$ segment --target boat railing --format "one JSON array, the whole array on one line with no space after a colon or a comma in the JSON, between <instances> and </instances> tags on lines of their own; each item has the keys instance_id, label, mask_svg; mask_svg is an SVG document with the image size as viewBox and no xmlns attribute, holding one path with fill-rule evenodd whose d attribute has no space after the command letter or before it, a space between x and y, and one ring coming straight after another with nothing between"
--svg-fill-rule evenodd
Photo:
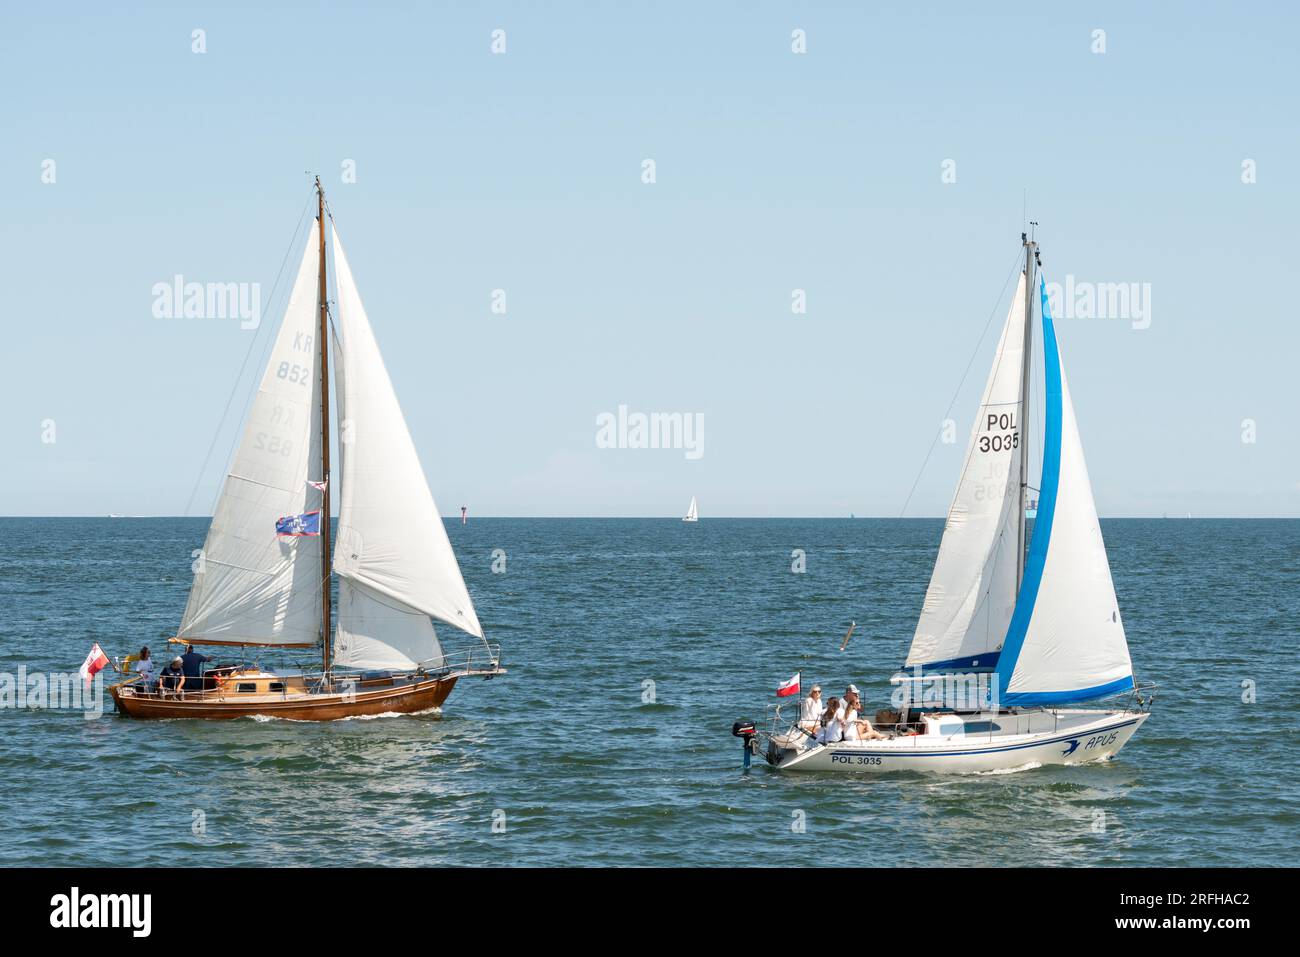
<instances>
[{"instance_id":1,"label":"boat railing","mask_svg":"<svg viewBox=\"0 0 1300 957\"><path fill-rule=\"evenodd\" d=\"M1107 701L1125 700L1129 702L1125 709L1131 711L1145 713L1149 712L1157 695L1158 685L1153 682L1135 682L1133 687L1100 700Z\"/></svg>"},{"instance_id":2,"label":"boat railing","mask_svg":"<svg viewBox=\"0 0 1300 957\"><path fill-rule=\"evenodd\" d=\"M418 663L414 673L437 677L447 675L493 677L506 672L500 665L500 645L495 643L485 643L476 647L456 651ZM222 700L230 690L226 685L233 679L238 680L238 674L214 676L213 670L223 672L229 668L216 668L204 673L204 687L192 690L164 688L156 673L148 683L142 681L143 676L137 673L118 671L128 676L115 686L123 693L136 697L172 700ZM295 692L320 690L323 676L319 673L309 674L296 670L292 675L276 672L275 677L296 679L275 682L280 686L270 688L260 694L278 694L285 699ZM362 675L343 676L334 673L328 683L331 687L340 680L362 679Z\"/></svg>"},{"instance_id":3,"label":"boat railing","mask_svg":"<svg viewBox=\"0 0 1300 957\"><path fill-rule=\"evenodd\" d=\"M418 663L419 669L431 674L449 674L454 672L459 674L490 677L504 672L500 665L500 645L495 643L484 644L466 649L448 652L437 658L430 659Z\"/></svg>"},{"instance_id":4,"label":"boat railing","mask_svg":"<svg viewBox=\"0 0 1300 957\"><path fill-rule=\"evenodd\" d=\"M793 721L782 717L781 704L768 704L765 722L767 729L760 734L770 739L801 731L811 738L814 736L803 729L799 721ZM917 721L879 722L871 720L871 726L878 731L885 733L891 738L911 737L913 745L917 744L916 739L923 736L915 732ZM990 726L990 738L993 731Z\"/></svg>"}]
</instances>

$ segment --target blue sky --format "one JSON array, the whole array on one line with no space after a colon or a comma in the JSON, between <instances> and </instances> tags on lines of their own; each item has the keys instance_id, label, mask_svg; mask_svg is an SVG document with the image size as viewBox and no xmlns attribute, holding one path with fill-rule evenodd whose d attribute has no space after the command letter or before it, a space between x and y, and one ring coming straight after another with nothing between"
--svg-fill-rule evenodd
<instances>
[{"instance_id":1,"label":"blue sky","mask_svg":"<svg viewBox=\"0 0 1300 957\"><path fill-rule=\"evenodd\" d=\"M1150 284L1150 327L1119 319L1061 319L1057 330L1102 515L1300 516L1300 453L1292 283L1297 255L1296 13L1285 4L1003 5L736 2L617 4L142 5L124 13L95 3L8 9L0 36L0 75L7 93L0 121L0 241L8 312L0 393L0 515L182 514L254 333L229 320L154 319L151 287L178 274L197 281L259 283L266 298L310 189L305 170L320 171L396 389L442 512L467 502L476 515L680 515L694 493L704 516L897 516L992 310L1018 247L1025 189L1051 279ZM597 449L596 417L626 403L632 410L704 414L705 451ZM962 440L934 448L907 514L945 512L994 342L990 331L952 410ZM209 509L236 424L227 419L191 512ZM791 290L806 289L807 314L791 314ZM490 312L492 290L506 290L507 314ZM791 52L792 30L806 30L807 53ZM492 30L505 30L506 54L491 54ZM644 159L656 161L656 183L640 181ZM205 30L206 53L192 53L192 30ZM1244 160L1254 160L1257 182L1242 183ZM942 182L944 160L955 160L956 183ZM344 161L355 162L356 183L340 181Z\"/></svg>"}]
</instances>

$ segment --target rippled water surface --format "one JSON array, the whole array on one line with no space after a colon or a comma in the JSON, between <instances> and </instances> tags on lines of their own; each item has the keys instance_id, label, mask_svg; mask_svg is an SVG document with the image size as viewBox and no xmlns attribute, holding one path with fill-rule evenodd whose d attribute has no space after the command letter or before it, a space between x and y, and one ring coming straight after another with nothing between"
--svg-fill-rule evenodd
<instances>
[{"instance_id":1,"label":"rippled water surface","mask_svg":"<svg viewBox=\"0 0 1300 957\"><path fill-rule=\"evenodd\" d=\"M938 520L591 520L479 519L448 526L484 626L502 646L508 677L460 684L441 714L312 724L268 720L136 722L112 714L86 721L79 712L0 710L0 862L7 864L269 865L396 864L670 865L911 864L1267 865L1296 862L1300 819L1296 761L1300 521L1116 520L1103 523L1138 677L1161 686L1153 716L1114 763L967 777L779 775L758 764L744 775L732 720L762 716L777 683L798 669L833 692L854 681L871 707L887 703L889 674L906 652L942 526ZM94 640L117 656L172 635L188 592L190 551L202 545L206 519L0 519L0 672L75 670ZM794 548L807 551L807 574L790 573ZM837 648L851 618L859 627L844 655ZM506 573L492 574L492 551L506 551ZM1243 703L1243 682L1255 682L1257 703Z\"/></svg>"}]
</instances>

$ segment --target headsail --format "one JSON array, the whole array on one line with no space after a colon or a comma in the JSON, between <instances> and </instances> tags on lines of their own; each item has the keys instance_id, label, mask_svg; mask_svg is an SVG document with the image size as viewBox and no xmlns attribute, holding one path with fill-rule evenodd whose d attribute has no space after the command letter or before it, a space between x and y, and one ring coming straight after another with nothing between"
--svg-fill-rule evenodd
<instances>
[{"instance_id":1,"label":"headsail","mask_svg":"<svg viewBox=\"0 0 1300 957\"><path fill-rule=\"evenodd\" d=\"M320 461L320 367L316 338L318 224L312 227L284 317L211 522L177 637L203 643L218 643L313 646L321 630L321 539L316 537L279 538L276 533L277 519L319 508L320 492L307 485Z\"/></svg>"},{"instance_id":2,"label":"headsail","mask_svg":"<svg viewBox=\"0 0 1300 957\"><path fill-rule=\"evenodd\" d=\"M1063 366L1061 362L1044 283L1040 275L1040 288L1046 392L1044 453L1038 511L1017 605L996 670L1002 705L1050 704L1086 700L1133 687L1132 667Z\"/></svg>"},{"instance_id":3,"label":"headsail","mask_svg":"<svg viewBox=\"0 0 1300 957\"><path fill-rule=\"evenodd\" d=\"M340 407L341 505L333 568L339 576L339 617L335 656L340 667L408 667L442 656L429 616L481 638L483 633L386 370L337 233L333 245L339 310L336 332L336 384Z\"/></svg>"},{"instance_id":4,"label":"headsail","mask_svg":"<svg viewBox=\"0 0 1300 957\"><path fill-rule=\"evenodd\" d=\"M939 671L989 669L996 664L1016 598L1020 458L1024 446L1021 390L1025 312L1025 276L1022 272L1002 333L968 443L964 468L949 511L941 544L905 667Z\"/></svg>"}]
</instances>

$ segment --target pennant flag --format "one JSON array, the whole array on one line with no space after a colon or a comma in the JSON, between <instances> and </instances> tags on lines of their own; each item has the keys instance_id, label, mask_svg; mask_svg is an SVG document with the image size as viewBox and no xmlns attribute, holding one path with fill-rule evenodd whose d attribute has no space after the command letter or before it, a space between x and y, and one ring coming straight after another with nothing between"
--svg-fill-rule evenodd
<instances>
[{"instance_id":1,"label":"pennant flag","mask_svg":"<svg viewBox=\"0 0 1300 957\"><path fill-rule=\"evenodd\" d=\"M94 676L109 663L109 659L96 642L78 671L88 689Z\"/></svg>"},{"instance_id":2,"label":"pennant flag","mask_svg":"<svg viewBox=\"0 0 1300 957\"><path fill-rule=\"evenodd\" d=\"M318 481L307 480L307 484L319 491L324 492L326 488L328 480L317 482Z\"/></svg>"},{"instance_id":3,"label":"pennant flag","mask_svg":"<svg viewBox=\"0 0 1300 957\"><path fill-rule=\"evenodd\" d=\"M301 537L318 536L320 532L320 510L299 515L285 516L278 519L276 523L276 535L287 537Z\"/></svg>"},{"instance_id":4,"label":"pennant flag","mask_svg":"<svg viewBox=\"0 0 1300 957\"><path fill-rule=\"evenodd\" d=\"M786 682L780 685L776 691L776 695L780 697L785 697L799 694L800 688L800 673L796 673L793 677Z\"/></svg>"}]
</instances>

